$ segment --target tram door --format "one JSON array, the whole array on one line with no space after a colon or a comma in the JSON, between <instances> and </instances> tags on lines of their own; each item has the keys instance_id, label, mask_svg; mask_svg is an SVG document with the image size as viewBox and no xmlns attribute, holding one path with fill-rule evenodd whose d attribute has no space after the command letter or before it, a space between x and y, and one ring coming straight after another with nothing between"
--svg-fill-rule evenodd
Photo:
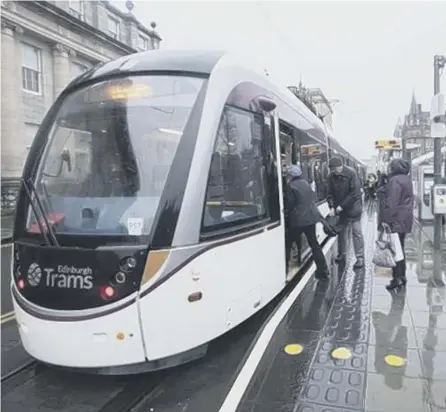
<instances>
[{"instance_id":1,"label":"tram door","mask_svg":"<svg viewBox=\"0 0 446 412\"><path fill-rule=\"evenodd\" d=\"M279 134L280 152L283 181L283 187L286 183L286 176L285 172L287 167L293 164L293 158L294 142L293 131L289 129L285 126L279 123ZM299 250L301 246L294 243L291 246L290 258L287 264L288 269L286 275L288 281L292 279L297 274L300 258ZM287 227L285 227L285 248L290 247L290 246L287 242ZM285 260L286 258L286 252L285 254ZM284 194L284 189L282 195Z\"/></svg>"}]
</instances>

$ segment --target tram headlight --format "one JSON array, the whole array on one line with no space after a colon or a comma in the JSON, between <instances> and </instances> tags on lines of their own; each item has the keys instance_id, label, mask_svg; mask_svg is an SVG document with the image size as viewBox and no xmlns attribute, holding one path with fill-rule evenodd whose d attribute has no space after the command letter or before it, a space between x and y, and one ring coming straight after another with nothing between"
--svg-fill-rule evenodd
<instances>
[{"instance_id":1,"label":"tram headlight","mask_svg":"<svg viewBox=\"0 0 446 412\"><path fill-rule=\"evenodd\" d=\"M103 299L110 299L114 297L116 292L115 289L111 286L106 286L101 288L101 295Z\"/></svg>"},{"instance_id":2,"label":"tram headlight","mask_svg":"<svg viewBox=\"0 0 446 412\"><path fill-rule=\"evenodd\" d=\"M137 260L133 257L128 257L121 260L120 266L121 270L125 272L128 272L134 269L137 265Z\"/></svg>"},{"instance_id":3,"label":"tram headlight","mask_svg":"<svg viewBox=\"0 0 446 412\"><path fill-rule=\"evenodd\" d=\"M17 283L19 289L24 289L25 285L25 283L23 279L19 279Z\"/></svg>"},{"instance_id":4,"label":"tram headlight","mask_svg":"<svg viewBox=\"0 0 446 412\"><path fill-rule=\"evenodd\" d=\"M115 274L114 279L116 283L121 284L125 283L126 279L126 274L122 272L119 272Z\"/></svg>"}]
</instances>

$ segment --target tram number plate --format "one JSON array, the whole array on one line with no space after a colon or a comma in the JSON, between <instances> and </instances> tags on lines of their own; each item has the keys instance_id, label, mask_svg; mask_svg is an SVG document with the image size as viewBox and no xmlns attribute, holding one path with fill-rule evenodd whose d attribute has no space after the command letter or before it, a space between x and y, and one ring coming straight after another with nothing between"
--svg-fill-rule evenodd
<instances>
[{"instance_id":1,"label":"tram number plate","mask_svg":"<svg viewBox=\"0 0 446 412\"><path fill-rule=\"evenodd\" d=\"M142 218L128 218L127 223L127 227L128 231L131 236L139 236L141 235L143 231L144 219Z\"/></svg>"}]
</instances>

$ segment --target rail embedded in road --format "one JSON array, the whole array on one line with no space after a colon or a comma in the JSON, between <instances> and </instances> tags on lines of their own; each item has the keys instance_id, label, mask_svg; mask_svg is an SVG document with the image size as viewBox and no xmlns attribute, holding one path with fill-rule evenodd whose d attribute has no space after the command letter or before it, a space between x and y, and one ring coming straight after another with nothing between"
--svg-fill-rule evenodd
<instances>
[{"instance_id":1,"label":"rail embedded in road","mask_svg":"<svg viewBox=\"0 0 446 412\"><path fill-rule=\"evenodd\" d=\"M15 315L14 311L12 311L1 315L1 324L4 324L14 319L15 319Z\"/></svg>"}]
</instances>

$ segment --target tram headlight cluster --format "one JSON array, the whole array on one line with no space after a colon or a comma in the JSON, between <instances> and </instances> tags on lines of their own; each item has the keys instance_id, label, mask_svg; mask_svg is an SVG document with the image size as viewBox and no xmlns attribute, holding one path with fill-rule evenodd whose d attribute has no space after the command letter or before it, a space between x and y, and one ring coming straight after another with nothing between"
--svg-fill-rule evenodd
<instances>
[{"instance_id":1,"label":"tram headlight cluster","mask_svg":"<svg viewBox=\"0 0 446 412\"><path fill-rule=\"evenodd\" d=\"M111 279L109 284L101 288L101 296L105 299L111 299L117 296L117 288L125 284L128 278L132 271L136 268L137 264L136 258L132 257L126 257L120 261L119 266L119 271L114 274Z\"/></svg>"}]
</instances>

